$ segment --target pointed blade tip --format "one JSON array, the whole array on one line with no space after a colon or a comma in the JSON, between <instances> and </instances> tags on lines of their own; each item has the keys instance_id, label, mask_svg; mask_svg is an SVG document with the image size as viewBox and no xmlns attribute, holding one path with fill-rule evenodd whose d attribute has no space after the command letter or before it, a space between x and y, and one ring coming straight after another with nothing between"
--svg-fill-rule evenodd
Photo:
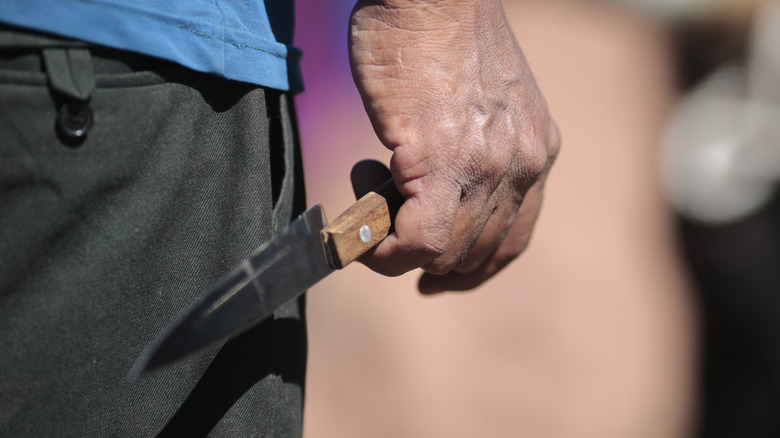
<instances>
[{"instance_id":1,"label":"pointed blade tip","mask_svg":"<svg viewBox=\"0 0 780 438\"><path fill-rule=\"evenodd\" d=\"M257 290L251 293L240 295L258 275L248 278L243 269L238 269L220 281L197 305L187 311L173 324L168 329L158 333L158 338L147 346L137 359L127 376L129 381L136 381L150 372L173 363L182 358L248 327L273 314L273 310L284 303L280 302L266 308L261 312L251 312L251 318L230 318L233 322L220 324L221 330L213 330L213 316L225 312L226 308L238 305L244 309L255 308L256 304L243 302L241 297L254 299L257 294ZM322 242L319 238L319 231L328 223L323 206L317 203L301 215L291 224L286 229L291 231L284 232L260 246L248 260L261 254L272 248L282 236L295 236L292 231L296 229L301 230L305 227L318 243L317 247L321 249ZM293 287L294 294L284 293L290 300L305 291L305 287ZM319 273L314 283L328 274L331 270L325 262L325 272ZM228 304L233 300L221 301L226 296L234 297L239 294L239 303ZM232 315L242 314L234 309L228 313ZM270 265L257 270L263 273ZM277 264L278 258L274 257L271 264ZM210 330L203 330L204 326ZM196 337L198 331L202 332Z\"/></svg>"}]
</instances>

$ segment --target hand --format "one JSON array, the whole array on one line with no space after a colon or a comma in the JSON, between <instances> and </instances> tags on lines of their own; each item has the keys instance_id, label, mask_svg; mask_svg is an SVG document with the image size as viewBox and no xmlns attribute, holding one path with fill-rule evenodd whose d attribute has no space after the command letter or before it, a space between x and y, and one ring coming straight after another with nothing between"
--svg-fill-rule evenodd
<instances>
[{"instance_id":1,"label":"hand","mask_svg":"<svg viewBox=\"0 0 780 438\"><path fill-rule=\"evenodd\" d=\"M524 251L540 209L544 180L557 154L560 141L556 127L507 22L499 0L378 0L357 2L350 23L350 59L354 78L371 122L381 142L393 152L390 169L397 186L406 199L396 218L394 233L360 261L384 275L398 275L421 266L426 272L418 284L422 293L472 289L493 275Z\"/></svg>"}]
</instances>

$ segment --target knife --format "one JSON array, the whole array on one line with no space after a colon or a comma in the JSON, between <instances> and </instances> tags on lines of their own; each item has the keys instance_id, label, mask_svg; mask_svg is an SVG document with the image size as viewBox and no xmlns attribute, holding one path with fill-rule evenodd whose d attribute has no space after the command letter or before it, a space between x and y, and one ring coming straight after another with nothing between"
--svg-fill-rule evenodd
<instances>
[{"instance_id":1,"label":"knife","mask_svg":"<svg viewBox=\"0 0 780 438\"><path fill-rule=\"evenodd\" d=\"M305 212L267 242L258 248L228 275L218 282L194 305L153 340L139 356L130 372L129 379L135 380L145 373L174 362L230 336L245 331L269 316L277 309L295 299L316 283L337 269L341 269L377 245L392 232L393 221L403 199L391 178L363 196L328 225L322 206L317 204Z\"/></svg>"}]
</instances>

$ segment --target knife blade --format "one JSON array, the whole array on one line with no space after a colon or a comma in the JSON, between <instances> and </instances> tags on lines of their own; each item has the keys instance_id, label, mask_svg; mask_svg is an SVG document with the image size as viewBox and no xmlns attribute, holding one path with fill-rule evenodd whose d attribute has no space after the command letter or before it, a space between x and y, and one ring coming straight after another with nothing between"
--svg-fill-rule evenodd
<instances>
[{"instance_id":1,"label":"knife blade","mask_svg":"<svg viewBox=\"0 0 780 438\"><path fill-rule=\"evenodd\" d=\"M392 225L395 215L403 200L391 178L361 198L328 225L322 206L314 205L255 251L230 273L217 283L194 305L159 334L140 354L130 372L130 379L134 380L145 373L172 363L228 337L245 331L269 316L277 309L297 298L309 288L334 271L343 268L379 243L392 232Z\"/></svg>"}]
</instances>

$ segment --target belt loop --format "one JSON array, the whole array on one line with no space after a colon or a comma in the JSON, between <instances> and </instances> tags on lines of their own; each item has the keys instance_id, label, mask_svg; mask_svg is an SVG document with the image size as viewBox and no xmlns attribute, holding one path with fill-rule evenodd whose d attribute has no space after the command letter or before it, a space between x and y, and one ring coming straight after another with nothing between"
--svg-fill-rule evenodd
<instances>
[{"instance_id":1,"label":"belt loop","mask_svg":"<svg viewBox=\"0 0 780 438\"><path fill-rule=\"evenodd\" d=\"M51 88L68 99L84 102L88 102L95 85L93 65L89 49L83 48L47 48L42 50L44 62Z\"/></svg>"},{"instance_id":2,"label":"belt loop","mask_svg":"<svg viewBox=\"0 0 780 438\"><path fill-rule=\"evenodd\" d=\"M67 146L76 147L81 145L92 126L93 120L93 114L88 104L95 86L94 70L91 55L88 48L45 48L41 51L50 86L54 94L55 102L64 102L59 109L56 121L59 137Z\"/></svg>"}]
</instances>

